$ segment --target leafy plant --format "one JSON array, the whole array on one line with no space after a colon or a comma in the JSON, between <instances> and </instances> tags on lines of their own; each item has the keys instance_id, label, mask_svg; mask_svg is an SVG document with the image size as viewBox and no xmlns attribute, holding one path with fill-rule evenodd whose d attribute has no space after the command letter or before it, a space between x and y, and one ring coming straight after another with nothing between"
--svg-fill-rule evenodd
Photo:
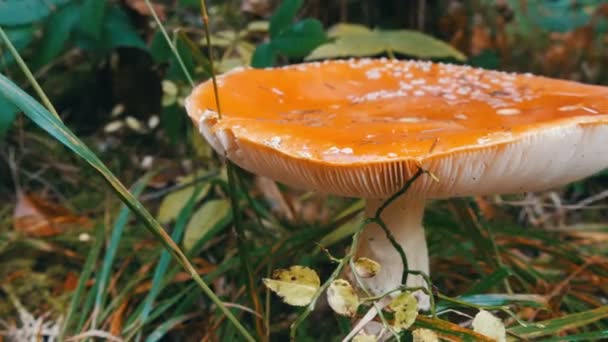
<instances>
[{"instance_id":1,"label":"leafy plant","mask_svg":"<svg viewBox=\"0 0 608 342\"><path fill-rule=\"evenodd\" d=\"M387 53L391 55L395 53L420 58L453 58L461 62L467 58L460 52L448 44L425 34L416 31L406 30L371 30L362 25L341 23L334 26L328 30L328 36L333 40L318 47L307 56L306 60L324 59L342 57L355 57L372 56Z\"/></svg>"},{"instance_id":2,"label":"leafy plant","mask_svg":"<svg viewBox=\"0 0 608 342\"><path fill-rule=\"evenodd\" d=\"M270 34L270 40L257 46L252 58L251 65L254 67L266 67L274 65L277 57L281 55L291 58L302 58L315 48L327 40L322 24L317 19L306 19L292 23L298 11L303 4L303 0L285 0L279 8L275 11L270 20L269 32Z\"/></svg>"},{"instance_id":3,"label":"leafy plant","mask_svg":"<svg viewBox=\"0 0 608 342\"><path fill-rule=\"evenodd\" d=\"M76 47L84 51L98 56L102 56L119 47L129 47L147 50L147 47L123 9L113 2L93 0L8 0L0 2L0 27L5 28L7 35L19 52L23 52L28 48L36 51L31 57L30 66L35 69L39 69L51 62L69 48ZM16 114L14 107L2 105L0 109L0 138L10 126ZM0 65L9 66L15 62L14 57L6 50L0 41ZM42 34L38 35L33 33L42 28Z\"/></svg>"}]
</instances>

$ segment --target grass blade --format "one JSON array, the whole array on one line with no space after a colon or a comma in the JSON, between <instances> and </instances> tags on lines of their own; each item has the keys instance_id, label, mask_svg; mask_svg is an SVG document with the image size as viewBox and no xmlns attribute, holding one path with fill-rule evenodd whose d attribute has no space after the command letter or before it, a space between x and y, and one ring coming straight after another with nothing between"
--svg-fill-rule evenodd
<instances>
[{"instance_id":1,"label":"grass blade","mask_svg":"<svg viewBox=\"0 0 608 342\"><path fill-rule=\"evenodd\" d=\"M154 302L161 289L163 282L170 260L170 255L167 251L163 251L154 273L152 281L152 287L145 299L139 319L141 325L143 326L152 310ZM199 185L180 212L173 232L171 238L177 243L181 240L186 226L194 208L199 194L203 188L203 187Z\"/></svg>"},{"instance_id":2,"label":"grass blade","mask_svg":"<svg viewBox=\"0 0 608 342\"><path fill-rule=\"evenodd\" d=\"M163 244L173 255L205 293L227 317L247 340L254 341L249 333L238 320L224 305L197 273L195 269L181 250L172 240L162 227L154 218L88 147L65 126L58 118L54 116L39 103L5 76L0 73L0 93L22 110L30 119L52 136L82 158L102 176L126 205L142 220L145 225Z\"/></svg>"},{"instance_id":3,"label":"grass blade","mask_svg":"<svg viewBox=\"0 0 608 342\"><path fill-rule=\"evenodd\" d=\"M97 260L100 251L103 244L103 233L104 231L103 226L98 226L96 229L95 239L92 247L88 255L74 293L72 296L65 319L58 337L58 341L62 341L71 323L78 306L86 284L90 277Z\"/></svg>"},{"instance_id":4,"label":"grass blade","mask_svg":"<svg viewBox=\"0 0 608 342\"><path fill-rule=\"evenodd\" d=\"M96 329L99 314L102 306L105 301L106 291L106 284L108 281L113 261L125 227L128 221L131 212L127 206L123 204L117 217L112 230L110 241L105 254L101 271L97 280L99 284L97 291L92 321L92 329ZM149 173L138 181L133 187L132 191L134 196L138 196L144 189L146 185L153 175L153 173Z\"/></svg>"},{"instance_id":5,"label":"grass blade","mask_svg":"<svg viewBox=\"0 0 608 342\"><path fill-rule=\"evenodd\" d=\"M535 323L528 326L519 326L509 329L509 332L521 337L532 338L544 336L556 333L566 329L571 329L581 327L598 321L607 317L608 317L608 305L583 312L572 314L557 318Z\"/></svg>"}]
</instances>

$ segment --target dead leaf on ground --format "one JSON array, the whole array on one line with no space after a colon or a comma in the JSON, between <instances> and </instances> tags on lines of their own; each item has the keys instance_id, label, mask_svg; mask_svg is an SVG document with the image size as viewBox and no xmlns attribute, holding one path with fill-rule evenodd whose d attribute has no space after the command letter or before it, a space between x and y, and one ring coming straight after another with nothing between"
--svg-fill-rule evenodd
<instances>
[{"instance_id":1,"label":"dead leaf on ground","mask_svg":"<svg viewBox=\"0 0 608 342\"><path fill-rule=\"evenodd\" d=\"M72 225L82 226L88 228L90 227L90 221L87 217L76 215L68 209L62 206L51 203L41 197L34 194L26 194L22 192L17 192L17 201L13 215L13 226L15 231L22 233L28 236L41 237L55 236L64 232Z\"/></svg>"}]
</instances>

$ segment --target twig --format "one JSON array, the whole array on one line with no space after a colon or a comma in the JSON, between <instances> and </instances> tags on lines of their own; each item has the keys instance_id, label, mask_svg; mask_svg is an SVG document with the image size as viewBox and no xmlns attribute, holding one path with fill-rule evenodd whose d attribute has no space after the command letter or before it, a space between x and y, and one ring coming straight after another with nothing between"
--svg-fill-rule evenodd
<instances>
[{"instance_id":1,"label":"twig","mask_svg":"<svg viewBox=\"0 0 608 342\"><path fill-rule=\"evenodd\" d=\"M201 14L203 22L205 26L205 38L207 43L209 59L211 71L211 75L212 81L215 97L216 106L219 120L223 119L222 118L222 113L220 107L219 93L215 73L213 59L212 48L210 36L209 18L207 13L206 2L205 0L201 0Z\"/></svg>"}]
</instances>

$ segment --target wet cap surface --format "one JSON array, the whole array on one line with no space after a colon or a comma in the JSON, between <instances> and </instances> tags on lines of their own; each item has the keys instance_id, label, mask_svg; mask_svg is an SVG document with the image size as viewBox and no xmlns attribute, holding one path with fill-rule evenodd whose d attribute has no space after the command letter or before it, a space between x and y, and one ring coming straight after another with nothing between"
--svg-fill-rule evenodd
<instances>
[{"instance_id":1,"label":"wet cap surface","mask_svg":"<svg viewBox=\"0 0 608 342\"><path fill-rule=\"evenodd\" d=\"M461 162L484 164L484 171L477 171L479 178L489 175L487 163L500 161L500 155L488 156L489 151L507 150L510 145L522 145L505 158L513 162L514 152L526 156L533 144L548 144L567 153L570 146L572 155L584 150L579 145L597 144L597 136L589 137L585 127L605 128L608 121L608 88L527 75L506 73L453 65L411 61L394 61L382 59L360 59L295 65L283 68L236 70L218 78L223 119L217 120L214 93L210 82L204 83L195 89L188 101L189 114L215 148L245 168L297 186L318 188L331 180L345 183L326 190L341 194L370 196L379 191L383 197L397 188L419 163L442 177L445 186L452 184L449 190L437 190L433 196L441 196L469 194L469 190L457 186L464 174L463 165L454 162L457 155L468 155ZM587 175L593 169L602 168L603 159L592 165L583 164L581 170L556 177L533 188L550 186ZM273 171L264 171L262 163L292 163ZM513 170L502 169L505 176L528 170L523 165L513 165ZM360 177L357 190L342 188L354 185L340 177ZM575 160L571 157L564 161L549 161L540 164L556 167ZM515 191L531 181L527 180L513 189L507 186L496 188L498 192ZM572 140L571 145L549 141L544 136ZM253 160L253 155L268 154L265 161ZM308 180L292 180L291 174ZM305 171L303 167L313 167L319 170ZM448 160L451 168L458 171L446 171ZM480 154L478 160L469 154ZM493 192L489 187L481 192ZM590 147L588 157L595 151ZM257 152L246 152L257 147ZM289 171L290 177L281 174Z\"/></svg>"}]
</instances>

